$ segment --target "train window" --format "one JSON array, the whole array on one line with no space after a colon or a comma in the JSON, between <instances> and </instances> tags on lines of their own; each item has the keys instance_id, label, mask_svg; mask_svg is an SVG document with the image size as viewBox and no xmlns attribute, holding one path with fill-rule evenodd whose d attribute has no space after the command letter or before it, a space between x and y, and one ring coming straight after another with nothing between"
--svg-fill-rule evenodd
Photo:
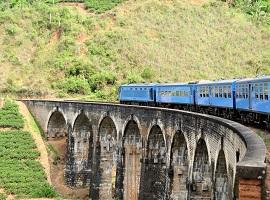
<instances>
[{"instance_id":1,"label":"train window","mask_svg":"<svg viewBox=\"0 0 270 200\"><path fill-rule=\"evenodd\" d=\"M263 83L260 83L259 87L260 95L260 100L263 100L264 95L263 94L263 90L264 92L263 87Z\"/></svg>"},{"instance_id":2,"label":"train window","mask_svg":"<svg viewBox=\"0 0 270 200\"><path fill-rule=\"evenodd\" d=\"M259 99L259 91L258 84L256 84L254 85L255 91L255 98L258 99Z\"/></svg>"},{"instance_id":3,"label":"train window","mask_svg":"<svg viewBox=\"0 0 270 200\"><path fill-rule=\"evenodd\" d=\"M268 100L268 94L269 92L268 87L268 83L264 83L264 99L267 100Z\"/></svg>"},{"instance_id":4,"label":"train window","mask_svg":"<svg viewBox=\"0 0 270 200\"><path fill-rule=\"evenodd\" d=\"M205 91L206 93L206 97L209 97L209 87L206 87Z\"/></svg>"},{"instance_id":5,"label":"train window","mask_svg":"<svg viewBox=\"0 0 270 200\"><path fill-rule=\"evenodd\" d=\"M202 92L202 97L205 97L205 91L203 87Z\"/></svg>"},{"instance_id":6,"label":"train window","mask_svg":"<svg viewBox=\"0 0 270 200\"><path fill-rule=\"evenodd\" d=\"M238 87L239 91L239 97L241 100L242 96L242 85L239 85L239 89Z\"/></svg>"},{"instance_id":7,"label":"train window","mask_svg":"<svg viewBox=\"0 0 270 200\"><path fill-rule=\"evenodd\" d=\"M218 96L219 89L216 85L215 90L215 97L219 97Z\"/></svg>"},{"instance_id":8,"label":"train window","mask_svg":"<svg viewBox=\"0 0 270 200\"><path fill-rule=\"evenodd\" d=\"M227 86L223 86L223 97L226 98L227 98Z\"/></svg>"},{"instance_id":9,"label":"train window","mask_svg":"<svg viewBox=\"0 0 270 200\"><path fill-rule=\"evenodd\" d=\"M199 87L199 92L201 98L202 96L202 89L203 88Z\"/></svg>"},{"instance_id":10,"label":"train window","mask_svg":"<svg viewBox=\"0 0 270 200\"><path fill-rule=\"evenodd\" d=\"M223 98L222 97L222 92L223 94L222 90L222 87L219 87L219 97Z\"/></svg>"},{"instance_id":11,"label":"train window","mask_svg":"<svg viewBox=\"0 0 270 200\"><path fill-rule=\"evenodd\" d=\"M232 94L231 96L231 88L232 87L228 86L228 98L231 98Z\"/></svg>"},{"instance_id":12,"label":"train window","mask_svg":"<svg viewBox=\"0 0 270 200\"><path fill-rule=\"evenodd\" d=\"M246 96L246 90L245 85L242 85L242 98L244 98L245 100Z\"/></svg>"},{"instance_id":13,"label":"train window","mask_svg":"<svg viewBox=\"0 0 270 200\"><path fill-rule=\"evenodd\" d=\"M249 91L248 86L247 84L245 89L246 91L245 90L246 95L246 99L250 98L249 97Z\"/></svg>"}]
</instances>

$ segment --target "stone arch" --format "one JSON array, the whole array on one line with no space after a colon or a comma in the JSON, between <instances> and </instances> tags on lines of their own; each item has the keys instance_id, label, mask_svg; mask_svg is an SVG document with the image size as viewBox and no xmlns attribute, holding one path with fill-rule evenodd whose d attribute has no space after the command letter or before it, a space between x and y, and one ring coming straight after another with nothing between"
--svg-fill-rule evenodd
<instances>
[{"instance_id":1,"label":"stone arch","mask_svg":"<svg viewBox=\"0 0 270 200\"><path fill-rule=\"evenodd\" d=\"M58 110L56 110L52 112L48 120L47 127L47 138L52 138L66 136L67 134L67 129L68 129L66 120L63 113Z\"/></svg>"},{"instance_id":2,"label":"stone arch","mask_svg":"<svg viewBox=\"0 0 270 200\"><path fill-rule=\"evenodd\" d=\"M76 117L73 127L72 136L74 139L74 170L76 171L75 184L77 186L89 186L90 180L90 172L92 160L93 146L93 134L92 127L90 123L89 119L83 112Z\"/></svg>"},{"instance_id":3,"label":"stone arch","mask_svg":"<svg viewBox=\"0 0 270 200\"><path fill-rule=\"evenodd\" d=\"M117 140L119 137L119 129L117 125L116 121L113 115L112 115L108 112L104 113L103 113L99 119L98 123L98 127L99 129L97 130L101 130L100 129L101 126L105 119L110 119L111 121L114 125L116 132ZM99 135L100 131L98 133Z\"/></svg>"},{"instance_id":4,"label":"stone arch","mask_svg":"<svg viewBox=\"0 0 270 200\"><path fill-rule=\"evenodd\" d=\"M163 199L165 198L167 178L166 159L166 151L167 153L166 144L166 140L164 139L164 135L159 125L153 125L150 131L147 142L146 151L146 157L142 171L142 178L140 188L140 199Z\"/></svg>"},{"instance_id":5,"label":"stone arch","mask_svg":"<svg viewBox=\"0 0 270 200\"><path fill-rule=\"evenodd\" d=\"M165 142L165 147L167 148L166 138L165 134L165 130L162 123L161 124L159 120L155 122L151 122L149 127L147 131L147 134L146 141L149 141L150 134L152 133L153 129L154 128L158 128L160 131L162 135L163 139Z\"/></svg>"},{"instance_id":6,"label":"stone arch","mask_svg":"<svg viewBox=\"0 0 270 200\"><path fill-rule=\"evenodd\" d=\"M171 182L170 187L171 195L171 199L178 200L187 199L188 197L187 182L188 178L189 162L189 156L187 144L186 139L181 131L177 131L174 135L171 148L170 160L171 176Z\"/></svg>"},{"instance_id":7,"label":"stone arch","mask_svg":"<svg viewBox=\"0 0 270 200\"><path fill-rule=\"evenodd\" d=\"M232 199L229 196L229 189L228 176L226 160L224 151L220 149L217 161L216 170L215 170L214 191L215 199L222 200Z\"/></svg>"},{"instance_id":8,"label":"stone arch","mask_svg":"<svg viewBox=\"0 0 270 200\"><path fill-rule=\"evenodd\" d=\"M124 137L126 128L128 124L130 121L133 121L137 124L140 134L142 130L142 127L140 121L138 117L132 114L132 115L129 116L124 123L123 126L122 131L123 129L122 133L122 137Z\"/></svg>"},{"instance_id":9,"label":"stone arch","mask_svg":"<svg viewBox=\"0 0 270 200\"><path fill-rule=\"evenodd\" d=\"M205 198L211 198L212 191L211 190L212 186L211 185L212 177L211 168L211 164L209 160L209 155L206 143L204 139L199 139L199 140L196 147L192 171L192 177L191 194L190 192L191 199L196 199L204 197Z\"/></svg>"},{"instance_id":10,"label":"stone arch","mask_svg":"<svg viewBox=\"0 0 270 200\"><path fill-rule=\"evenodd\" d=\"M98 193L99 199L113 199L116 195L116 180L117 160L118 156L117 147L117 131L116 126L114 122L110 116L106 116L100 121L99 125L96 152L97 156L96 160L99 160L98 167L99 174L98 177L99 182L98 185Z\"/></svg>"},{"instance_id":11,"label":"stone arch","mask_svg":"<svg viewBox=\"0 0 270 200\"><path fill-rule=\"evenodd\" d=\"M124 177L123 184L124 194L124 199L131 200L137 200L139 195L140 177L141 167L141 163L140 161L142 157L142 139L138 123L134 120L130 120L126 125L124 130L123 141L123 151L122 155L123 165L123 171Z\"/></svg>"}]
</instances>

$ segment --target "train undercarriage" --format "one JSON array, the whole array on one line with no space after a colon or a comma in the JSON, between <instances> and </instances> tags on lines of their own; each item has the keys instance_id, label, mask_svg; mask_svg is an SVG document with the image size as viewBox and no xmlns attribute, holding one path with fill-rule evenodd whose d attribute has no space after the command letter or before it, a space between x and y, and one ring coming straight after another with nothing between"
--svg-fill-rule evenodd
<instances>
[{"instance_id":1,"label":"train undercarriage","mask_svg":"<svg viewBox=\"0 0 270 200\"><path fill-rule=\"evenodd\" d=\"M239 122L243 124L258 126L260 128L264 128L268 130L270 130L270 114L262 113L257 113L244 110L239 110L231 108L214 107L204 106L196 106L188 104L160 104L152 102L153 103L145 102L119 102L123 104L134 105L147 106L158 107L174 109L189 111L194 112L198 112L203 114L207 114L216 116L235 121Z\"/></svg>"}]
</instances>

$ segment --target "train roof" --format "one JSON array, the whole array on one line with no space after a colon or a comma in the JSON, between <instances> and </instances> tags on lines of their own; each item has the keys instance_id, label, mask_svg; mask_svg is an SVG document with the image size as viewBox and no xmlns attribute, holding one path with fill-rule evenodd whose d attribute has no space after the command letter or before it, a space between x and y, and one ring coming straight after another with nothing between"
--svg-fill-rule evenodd
<instances>
[{"instance_id":1,"label":"train roof","mask_svg":"<svg viewBox=\"0 0 270 200\"><path fill-rule=\"evenodd\" d=\"M199 85L205 85L220 84L226 84L233 83L237 81L237 79L232 79L228 80L223 80L209 81L200 81L196 84Z\"/></svg>"},{"instance_id":2,"label":"train roof","mask_svg":"<svg viewBox=\"0 0 270 200\"><path fill-rule=\"evenodd\" d=\"M260 76L262 77L249 78L238 80L237 83L242 83L255 82L266 81L270 81L270 76Z\"/></svg>"},{"instance_id":3,"label":"train roof","mask_svg":"<svg viewBox=\"0 0 270 200\"><path fill-rule=\"evenodd\" d=\"M152 87L158 85L155 83L139 83L137 84L124 84L120 86L122 87Z\"/></svg>"},{"instance_id":4,"label":"train roof","mask_svg":"<svg viewBox=\"0 0 270 200\"><path fill-rule=\"evenodd\" d=\"M187 83L161 83L163 84L159 84L155 85L158 87L161 86L159 87L166 86L189 86L193 84Z\"/></svg>"}]
</instances>

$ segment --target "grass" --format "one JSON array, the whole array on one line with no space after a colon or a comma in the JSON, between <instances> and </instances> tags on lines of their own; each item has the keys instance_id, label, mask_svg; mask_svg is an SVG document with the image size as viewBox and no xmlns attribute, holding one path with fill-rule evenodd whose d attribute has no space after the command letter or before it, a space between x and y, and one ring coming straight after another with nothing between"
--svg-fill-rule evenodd
<instances>
[{"instance_id":1,"label":"grass","mask_svg":"<svg viewBox=\"0 0 270 200\"><path fill-rule=\"evenodd\" d=\"M7 196L6 194L2 193L0 193L0 200L6 200Z\"/></svg>"},{"instance_id":2,"label":"grass","mask_svg":"<svg viewBox=\"0 0 270 200\"><path fill-rule=\"evenodd\" d=\"M3 10L0 14L0 66L5 66L0 73L0 91L4 94L22 97L39 96L69 98L98 99L111 101L117 99L117 92L119 84L138 82L178 82L206 79L214 79L240 77L252 77L262 74L270 74L270 33L264 26L254 23L247 16L236 9L230 9L226 3L215 1L204 4L192 4L187 1L176 0L172 1L138 0L134 1L102 1L88 0L103 13L103 6L111 10L102 14L87 13L73 7L58 4L52 5L36 0L31 6L15 7ZM48 20L51 12L52 19Z\"/></svg>"},{"instance_id":3,"label":"grass","mask_svg":"<svg viewBox=\"0 0 270 200\"><path fill-rule=\"evenodd\" d=\"M263 140L268 150L270 149L270 134L265 131L257 130L256 131L256 132Z\"/></svg>"}]
</instances>

